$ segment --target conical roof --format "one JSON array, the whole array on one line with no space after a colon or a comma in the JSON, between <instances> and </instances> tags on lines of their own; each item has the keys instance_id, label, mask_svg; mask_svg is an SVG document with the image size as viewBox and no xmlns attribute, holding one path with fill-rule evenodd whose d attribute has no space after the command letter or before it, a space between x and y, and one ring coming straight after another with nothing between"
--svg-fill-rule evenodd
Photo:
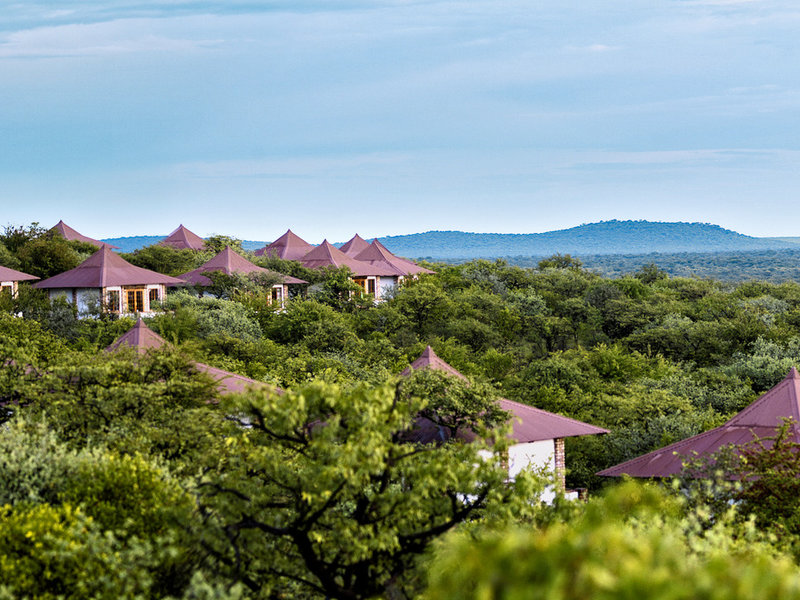
<instances>
[{"instance_id":1,"label":"conical roof","mask_svg":"<svg viewBox=\"0 0 800 600\"><path fill-rule=\"evenodd\" d=\"M354 257L369 246L369 242L368 242L362 238L356 233L349 241L342 245L339 249L347 255L353 257Z\"/></svg>"},{"instance_id":2,"label":"conical roof","mask_svg":"<svg viewBox=\"0 0 800 600\"><path fill-rule=\"evenodd\" d=\"M26 281L39 279L40 278L14 269L0 266L0 281Z\"/></svg>"},{"instance_id":3,"label":"conical roof","mask_svg":"<svg viewBox=\"0 0 800 600\"><path fill-rule=\"evenodd\" d=\"M212 284L212 280L203 274L219 270L229 276L235 273L246 275L257 273L280 275L284 283L308 283L303 280L280 274L258 266L252 263L234 251L227 245L226 248L200 267L194 270L179 276L180 279L189 284L207 286Z\"/></svg>"},{"instance_id":4,"label":"conical roof","mask_svg":"<svg viewBox=\"0 0 800 600\"><path fill-rule=\"evenodd\" d=\"M175 285L183 284L181 280L130 264L111 250L110 246L106 245L92 255L77 267L35 284L34 287L46 289L51 288L103 288L111 286L156 284Z\"/></svg>"},{"instance_id":5,"label":"conical roof","mask_svg":"<svg viewBox=\"0 0 800 600\"><path fill-rule=\"evenodd\" d=\"M143 353L150 349L156 349L168 344L163 338L149 328L140 317L133 327L107 347L106 351L112 352L124 347L133 347L138 353Z\"/></svg>"},{"instance_id":6,"label":"conical roof","mask_svg":"<svg viewBox=\"0 0 800 600\"><path fill-rule=\"evenodd\" d=\"M442 371L466 381L466 377L453 367L447 363L438 356L429 344L417 359L400 374L403 376L409 376L414 370L423 369L429 369Z\"/></svg>"},{"instance_id":7,"label":"conical roof","mask_svg":"<svg viewBox=\"0 0 800 600\"><path fill-rule=\"evenodd\" d=\"M161 246L168 246L177 249L182 249L201 250L205 244L205 240L189 230L181 224L171 234L157 244Z\"/></svg>"},{"instance_id":8,"label":"conical roof","mask_svg":"<svg viewBox=\"0 0 800 600\"><path fill-rule=\"evenodd\" d=\"M113 249L118 249L118 247L83 235L78 232L64 223L62 219L49 231L54 231L60 235L65 239L69 241L77 241L89 243L99 248L105 247L107 246Z\"/></svg>"},{"instance_id":9,"label":"conical roof","mask_svg":"<svg viewBox=\"0 0 800 600\"><path fill-rule=\"evenodd\" d=\"M665 477L679 474L683 467L683 462L696 456L710 455L729 445L740 446L756 439L764 439L775 435L784 418L794 419L790 434L793 441L800 442L800 376L793 366L787 376L783 380L721 426L654 451L599 472L600 476L620 476L625 474L637 477ZM765 446L769 446L772 442L766 439Z\"/></svg>"},{"instance_id":10,"label":"conical roof","mask_svg":"<svg viewBox=\"0 0 800 600\"><path fill-rule=\"evenodd\" d=\"M366 248L355 256L355 259L373 264L381 264L393 269L401 275L411 275L423 273L431 274L435 272L422 267L411 261L396 256L392 253L375 238Z\"/></svg>"},{"instance_id":11,"label":"conical roof","mask_svg":"<svg viewBox=\"0 0 800 600\"><path fill-rule=\"evenodd\" d=\"M348 267L355 276L397 276L396 271L385 266L381 265L373 265L359 261L348 256L331 244L325 239L323 243L318 246L305 255L300 262L308 268L317 269L330 267L339 268L344 266Z\"/></svg>"},{"instance_id":12,"label":"conical roof","mask_svg":"<svg viewBox=\"0 0 800 600\"><path fill-rule=\"evenodd\" d=\"M263 248L256 250L254 254L257 256L266 256L288 260L293 260L297 261L303 258L314 246L301 238L295 234L289 229L286 233L270 244Z\"/></svg>"},{"instance_id":13,"label":"conical roof","mask_svg":"<svg viewBox=\"0 0 800 600\"><path fill-rule=\"evenodd\" d=\"M509 436L518 443L525 443L560 438L609 433L606 429L598 427L527 405L501 398L497 401L502 409L512 414L512 432ZM443 371L451 375L467 380L465 376L435 354L431 346L427 346L419 358L400 374L404 376L410 375L413 370L426 368ZM438 436L439 432L423 425L423 430Z\"/></svg>"},{"instance_id":14,"label":"conical roof","mask_svg":"<svg viewBox=\"0 0 800 600\"><path fill-rule=\"evenodd\" d=\"M141 318L131 329L106 348L107 352L113 352L125 347L131 347L142 354L151 349L156 349L170 344L149 328ZM248 387L266 386L265 382L261 382L202 363L195 362L194 366L198 371L208 373L217 383L216 389L221 394L244 392ZM276 388L276 393L284 393L280 388Z\"/></svg>"}]
</instances>

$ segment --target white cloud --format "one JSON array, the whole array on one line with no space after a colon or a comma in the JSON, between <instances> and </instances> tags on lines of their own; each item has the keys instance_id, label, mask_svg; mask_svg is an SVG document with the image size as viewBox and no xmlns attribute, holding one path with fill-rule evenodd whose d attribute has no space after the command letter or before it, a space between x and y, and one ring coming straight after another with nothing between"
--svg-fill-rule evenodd
<instances>
[{"instance_id":1,"label":"white cloud","mask_svg":"<svg viewBox=\"0 0 800 600\"><path fill-rule=\"evenodd\" d=\"M90 24L75 24L33 28L7 34L0 38L0 58L83 57L114 54L149 52L172 52L177 53L212 48L224 43L219 39L192 39L185 37L175 37L161 31L160 22L148 19L129 19Z\"/></svg>"}]
</instances>

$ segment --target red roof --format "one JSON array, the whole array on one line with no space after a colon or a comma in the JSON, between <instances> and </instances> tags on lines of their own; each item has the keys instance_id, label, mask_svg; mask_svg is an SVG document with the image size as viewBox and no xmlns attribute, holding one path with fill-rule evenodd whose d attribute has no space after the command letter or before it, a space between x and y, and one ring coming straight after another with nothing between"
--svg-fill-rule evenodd
<instances>
[{"instance_id":1,"label":"red roof","mask_svg":"<svg viewBox=\"0 0 800 600\"><path fill-rule=\"evenodd\" d=\"M314 246L310 244L295 234L289 229L286 233L264 248L256 250L254 254L257 256L266 256L288 260L293 260L297 261L303 258Z\"/></svg>"},{"instance_id":2,"label":"red roof","mask_svg":"<svg viewBox=\"0 0 800 600\"><path fill-rule=\"evenodd\" d=\"M111 250L110 246L106 245L96 252L77 267L35 284L36 288L105 288L110 286L155 284L178 285L183 283L181 280L130 264Z\"/></svg>"},{"instance_id":3,"label":"red roof","mask_svg":"<svg viewBox=\"0 0 800 600\"><path fill-rule=\"evenodd\" d=\"M142 319L138 319L133 327L105 349L110 352L116 351L123 347L132 347L142 354L151 349L156 349L169 344L164 339L149 328ZM216 389L219 393L224 394L241 392L252 386L257 387L267 385L261 382L202 363L196 362L194 364L198 371L209 374L217 383ZM277 393L284 393L280 388L276 388Z\"/></svg>"},{"instance_id":4,"label":"red roof","mask_svg":"<svg viewBox=\"0 0 800 600\"><path fill-rule=\"evenodd\" d=\"M326 240L322 241L324 242L312 250L302 258L301 263L308 268L317 269L332 267L337 268L345 266L356 276L380 276L397 277L397 272L389 267L381 265L374 265L356 260L346 255L340 250L335 247Z\"/></svg>"},{"instance_id":5,"label":"red roof","mask_svg":"<svg viewBox=\"0 0 800 600\"><path fill-rule=\"evenodd\" d=\"M408 376L415 370L425 368L442 371L466 381L466 377L453 367L440 358L434 351L429 344L420 356L408 367L400 374L403 376Z\"/></svg>"},{"instance_id":6,"label":"red roof","mask_svg":"<svg viewBox=\"0 0 800 600\"><path fill-rule=\"evenodd\" d=\"M211 279L202 274L216 271L220 271L228 275L236 273L247 275L255 273L278 275L283 278L283 283L298 284L307 282L303 280L289 276L276 273L267 269L257 266L232 250L231 246L226 246L226 248L200 267L187 273L179 275L180 279L187 283L196 285L207 286L212 284Z\"/></svg>"},{"instance_id":7,"label":"red roof","mask_svg":"<svg viewBox=\"0 0 800 600\"><path fill-rule=\"evenodd\" d=\"M150 349L156 349L168 344L162 337L150 329L140 317L133 327L107 347L106 351L112 352L126 346L135 348L139 353L144 353Z\"/></svg>"},{"instance_id":8,"label":"red roof","mask_svg":"<svg viewBox=\"0 0 800 600\"><path fill-rule=\"evenodd\" d=\"M39 279L40 278L29 274L6 267L0 266L0 281L26 281Z\"/></svg>"},{"instance_id":9,"label":"red roof","mask_svg":"<svg viewBox=\"0 0 800 600\"><path fill-rule=\"evenodd\" d=\"M62 219L49 231L55 231L64 238L69 241L77 241L89 243L99 248L102 248L107 246L114 249L118 249L118 247L83 235L78 232L64 223Z\"/></svg>"},{"instance_id":10,"label":"red roof","mask_svg":"<svg viewBox=\"0 0 800 600\"><path fill-rule=\"evenodd\" d=\"M205 244L205 240L186 228L182 224L164 239L157 244L161 246L168 246L177 249L182 249L201 250Z\"/></svg>"},{"instance_id":11,"label":"red roof","mask_svg":"<svg viewBox=\"0 0 800 600\"><path fill-rule=\"evenodd\" d=\"M217 383L217 391L222 394L237 393L245 391L249 387L265 387L267 384L241 375L226 371L203 363L195 362L195 366L199 371L204 372L211 376ZM276 388L277 393L282 394L283 390Z\"/></svg>"},{"instance_id":12,"label":"red roof","mask_svg":"<svg viewBox=\"0 0 800 600\"><path fill-rule=\"evenodd\" d=\"M362 238L356 233L349 241L338 248L347 255L351 257L354 257L369 246L369 242L368 242Z\"/></svg>"},{"instance_id":13,"label":"red roof","mask_svg":"<svg viewBox=\"0 0 800 600\"><path fill-rule=\"evenodd\" d=\"M355 257L359 261L367 262L373 265L381 265L393 270L400 275L411 275L419 273L434 273L434 272L405 259L399 258L386 249L377 239L376 239Z\"/></svg>"},{"instance_id":14,"label":"red roof","mask_svg":"<svg viewBox=\"0 0 800 600\"><path fill-rule=\"evenodd\" d=\"M600 476L620 476L625 474L637 477L666 477L680 473L683 467L683 462L696 456L709 455L728 445L740 446L757 438L762 439L775 435L784 418L795 419L790 434L793 441L800 443L800 376L793 366L787 376L782 381L720 427L707 431L599 472ZM769 446L772 441L766 440L764 446Z\"/></svg>"},{"instance_id":15,"label":"red roof","mask_svg":"<svg viewBox=\"0 0 800 600\"><path fill-rule=\"evenodd\" d=\"M585 423L527 405L501 398L499 402L502 409L512 414L512 432L509 437L519 443L523 443L576 436L608 433L608 430ZM414 370L422 368L426 368L443 371L451 375L467 380L465 376L435 354L431 346L427 346L422 355L400 374L406 376ZM430 433L439 434L431 430ZM472 437L466 433L467 438Z\"/></svg>"}]
</instances>

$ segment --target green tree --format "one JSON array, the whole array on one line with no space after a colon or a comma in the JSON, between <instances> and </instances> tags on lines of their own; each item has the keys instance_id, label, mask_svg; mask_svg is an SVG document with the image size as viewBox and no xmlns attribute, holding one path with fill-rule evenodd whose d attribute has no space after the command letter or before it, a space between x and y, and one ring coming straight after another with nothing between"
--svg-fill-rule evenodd
<instances>
[{"instance_id":1,"label":"green tree","mask_svg":"<svg viewBox=\"0 0 800 600\"><path fill-rule=\"evenodd\" d=\"M125 260L137 266L172 276L176 276L190 271L198 267L210 257L208 252L200 253L190 249L180 249L154 244L137 250L132 253L122 255Z\"/></svg>"},{"instance_id":2,"label":"green tree","mask_svg":"<svg viewBox=\"0 0 800 600\"><path fill-rule=\"evenodd\" d=\"M496 392L489 385L469 382L443 372L429 369L414 370L398 387L400 397L407 401L417 397L425 400L425 405L418 414L443 430L442 441L454 438L458 432L465 434L480 432L505 424L511 416L500 408Z\"/></svg>"},{"instance_id":3,"label":"green tree","mask_svg":"<svg viewBox=\"0 0 800 600\"><path fill-rule=\"evenodd\" d=\"M551 268L556 269L571 269L578 270L582 268L583 264L578 258L574 258L569 254L563 254L557 253L549 257L541 260L538 264L539 271Z\"/></svg>"},{"instance_id":4,"label":"green tree","mask_svg":"<svg viewBox=\"0 0 800 600\"><path fill-rule=\"evenodd\" d=\"M756 600L767 597L800 599L799 569L790 559L778 556L753 527L733 528L725 518L703 529L697 513L685 516L683 504L667 497L655 487L626 482L603 498L594 499L578 518L568 522L557 522L541 528L520 527L451 536L430 561L430 586L423 597L429 600L476 598L515 600L566 600L635 598L646 600Z\"/></svg>"},{"instance_id":5,"label":"green tree","mask_svg":"<svg viewBox=\"0 0 800 600\"><path fill-rule=\"evenodd\" d=\"M218 234L209 237L205 239L205 243L204 250L209 252L214 256L225 249L225 247L229 246L236 252L243 255L245 252L242 245L242 240L237 238Z\"/></svg>"},{"instance_id":6,"label":"green tree","mask_svg":"<svg viewBox=\"0 0 800 600\"><path fill-rule=\"evenodd\" d=\"M369 598L380 594L412 592L415 566L432 542L457 525L495 506L513 504L525 505L518 488L505 484L506 472L501 466L505 436L499 436L495 445L453 443L440 445L412 445L400 441L425 403L415 399L403 400L390 385L371 388L362 384L348 390L316 382L283 394L253 393L237 399L227 411L240 416L243 430L228 440L229 455L216 476L206 475L200 484L201 502L207 512L206 544L233 576L264 596L300 589L334 598ZM477 451L486 450L490 457L480 458ZM527 485L522 477L515 485Z\"/></svg>"},{"instance_id":7,"label":"green tree","mask_svg":"<svg viewBox=\"0 0 800 600\"><path fill-rule=\"evenodd\" d=\"M25 272L44 279L74 268L98 249L90 244L66 240L54 232L48 232L40 237L27 241L17 252L17 257L20 262L21 269Z\"/></svg>"}]
</instances>

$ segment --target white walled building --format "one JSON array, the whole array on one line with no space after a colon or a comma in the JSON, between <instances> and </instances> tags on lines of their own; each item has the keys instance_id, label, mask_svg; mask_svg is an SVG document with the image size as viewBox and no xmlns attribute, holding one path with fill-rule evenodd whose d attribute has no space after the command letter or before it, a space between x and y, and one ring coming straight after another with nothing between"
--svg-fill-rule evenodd
<instances>
[{"instance_id":1,"label":"white walled building","mask_svg":"<svg viewBox=\"0 0 800 600\"><path fill-rule=\"evenodd\" d=\"M500 408L512 415L512 430L510 437L514 443L509 447L507 459L509 478L512 479L523 470L530 467L557 474L560 487L564 491L565 462L564 439L568 437L609 433L608 430L527 405L505 399L499 399ZM415 369L432 369L441 371L467 381L466 377L436 355L429 345L419 358L401 373L408 376ZM550 502L555 492L551 490L543 495L542 500ZM468 439L473 436L472 432L464 432L464 436ZM432 436L431 441L438 438Z\"/></svg>"},{"instance_id":2,"label":"white walled building","mask_svg":"<svg viewBox=\"0 0 800 600\"><path fill-rule=\"evenodd\" d=\"M51 300L61 297L77 308L79 314L87 314L98 308L104 311L125 314L150 313L157 302L162 301L166 295L166 286L184 283L179 279L132 265L113 252L108 246L104 246L76 268L37 283L34 287L47 290Z\"/></svg>"}]
</instances>

